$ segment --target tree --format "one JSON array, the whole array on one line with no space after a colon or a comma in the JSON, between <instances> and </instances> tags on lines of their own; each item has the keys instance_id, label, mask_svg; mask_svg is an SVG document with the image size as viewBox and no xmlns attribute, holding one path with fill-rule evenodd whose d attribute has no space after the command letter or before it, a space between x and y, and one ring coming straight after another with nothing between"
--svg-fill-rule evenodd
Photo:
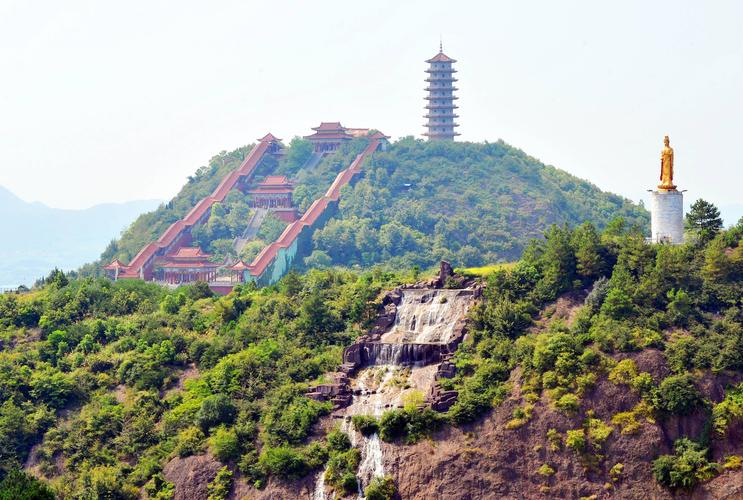
<instances>
[{"instance_id":1,"label":"tree","mask_svg":"<svg viewBox=\"0 0 743 500\"><path fill-rule=\"evenodd\" d=\"M51 489L43 482L24 472L17 470L13 470L0 483L0 500L54 500L54 495Z\"/></svg>"},{"instance_id":2,"label":"tree","mask_svg":"<svg viewBox=\"0 0 743 500\"><path fill-rule=\"evenodd\" d=\"M689 213L686 214L686 221L688 228L696 233L700 243L704 244L714 238L717 233L722 229L723 225L719 209L713 204L701 199L699 199L691 205Z\"/></svg>"}]
</instances>

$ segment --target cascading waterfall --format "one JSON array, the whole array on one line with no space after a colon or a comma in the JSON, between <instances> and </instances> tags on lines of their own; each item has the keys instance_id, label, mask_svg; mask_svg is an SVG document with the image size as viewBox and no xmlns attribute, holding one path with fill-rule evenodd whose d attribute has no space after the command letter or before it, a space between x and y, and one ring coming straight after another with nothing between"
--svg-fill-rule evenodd
<instances>
[{"instance_id":1,"label":"cascading waterfall","mask_svg":"<svg viewBox=\"0 0 743 500\"><path fill-rule=\"evenodd\" d=\"M440 362L443 354L449 351L461 330L457 328L463 322L474 296L473 290L425 289L405 289L396 310L395 322L392 328L381 337L381 341L367 342L360 346L358 364L368 367L358 372L352 383L354 392L350 406L346 410L340 429L349 436L352 445L361 450L361 460L357 473L358 492L359 498L364 498L363 491L373 478L385 476L384 461L381 441L376 432L368 437L357 433L352 424L351 417L355 415L366 415L380 417L386 408L402 407L405 395L412 391L428 393L435 382L436 364ZM313 500L326 500L324 469L317 478Z\"/></svg>"},{"instance_id":2,"label":"cascading waterfall","mask_svg":"<svg viewBox=\"0 0 743 500\"><path fill-rule=\"evenodd\" d=\"M446 344L453 340L458 319L464 318L472 302L472 296L470 290L428 289L407 289L402 291L402 298L397 310L394 328L384 336L397 342L420 344L434 343L439 344Z\"/></svg>"}]
</instances>

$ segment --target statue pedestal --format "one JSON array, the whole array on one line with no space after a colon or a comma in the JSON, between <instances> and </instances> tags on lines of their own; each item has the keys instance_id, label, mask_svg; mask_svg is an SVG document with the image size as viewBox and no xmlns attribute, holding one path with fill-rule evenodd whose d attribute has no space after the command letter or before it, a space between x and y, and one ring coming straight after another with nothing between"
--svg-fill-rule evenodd
<instances>
[{"instance_id":1,"label":"statue pedestal","mask_svg":"<svg viewBox=\"0 0 743 500\"><path fill-rule=\"evenodd\" d=\"M664 243L679 244L683 243L683 194L675 190L660 190L651 192L651 241L654 243Z\"/></svg>"}]
</instances>

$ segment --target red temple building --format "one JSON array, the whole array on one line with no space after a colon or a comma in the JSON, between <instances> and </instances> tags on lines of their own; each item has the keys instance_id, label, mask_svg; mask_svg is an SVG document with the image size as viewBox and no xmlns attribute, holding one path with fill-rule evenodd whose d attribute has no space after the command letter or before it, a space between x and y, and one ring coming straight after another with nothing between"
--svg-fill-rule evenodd
<instances>
[{"instance_id":1,"label":"red temple building","mask_svg":"<svg viewBox=\"0 0 743 500\"><path fill-rule=\"evenodd\" d=\"M349 133L347 129L338 122L322 122L319 126L312 129L315 133L304 138L312 142L316 153L329 153L338 149L343 142L352 140L354 136Z\"/></svg>"},{"instance_id":2,"label":"red temple building","mask_svg":"<svg viewBox=\"0 0 743 500\"><path fill-rule=\"evenodd\" d=\"M432 58L426 61L430 65L426 71L429 75L425 81L429 84L425 89L428 93L426 97L427 103L427 114L423 116L428 120L425 126L427 130L423 135L427 136L429 140L447 140L452 141L459 133L455 132L455 128L459 126L454 120L459 117L454 111L459 107L454 104L454 100L458 99L453 93L458 89L452 85L458 80L452 76L456 71L452 66L456 61L443 53L443 49L440 44L440 52Z\"/></svg>"},{"instance_id":3,"label":"red temple building","mask_svg":"<svg viewBox=\"0 0 743 500\"><path fill-rule=\"evenodd\" d=\"M292 197L293 185L286 176L267 176L265 179L247 192L250 197L250 206L253 208L262 208L267 209L275 213L278 217L287 222L294 222L297 218L297 210L293 205Z\"/></svg>"},{"instance_id":4,"label":"red temple building","mask_svg":"<svg viewBox=\"0 0 743 500\"><path fill-rule=\"evenodd\" d=\"M174 254L168 255L158 261L155 266L159 268L161 275L161 280L169 284L177 284L201 281L209 282L216 280L219 264L209 261L211 255L203 252L200 247L182 247Z\"/></svg>"}]
</instances>

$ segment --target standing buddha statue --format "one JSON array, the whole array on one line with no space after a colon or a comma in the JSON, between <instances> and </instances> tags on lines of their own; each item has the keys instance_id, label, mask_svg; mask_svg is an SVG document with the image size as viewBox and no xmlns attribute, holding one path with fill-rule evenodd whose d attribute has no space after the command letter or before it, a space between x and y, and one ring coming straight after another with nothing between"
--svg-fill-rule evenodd
<instances>
[{"instance_id":1,"label":"standing buddha statue","mask_svg":"<svg viewBox=\"0 0 743 500\"><path fill-rule=\"evenodd\" d=\"M676 190L676 186L673 184L674 166L674 151L670 146L669 136L664 136L664 147L661 153L661 168L660 179L661 183L657 186L661 190L668 191L672 191Z\"/></svg>"}]
</instances>

